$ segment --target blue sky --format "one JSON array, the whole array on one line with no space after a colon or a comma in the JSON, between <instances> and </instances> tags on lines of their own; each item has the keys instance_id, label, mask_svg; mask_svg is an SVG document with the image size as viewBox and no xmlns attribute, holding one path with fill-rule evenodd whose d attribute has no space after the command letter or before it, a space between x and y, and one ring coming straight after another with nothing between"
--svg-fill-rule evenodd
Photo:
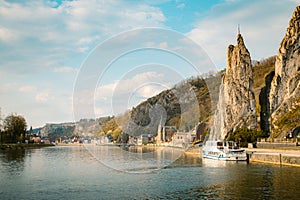
<instances>
[{"instance_id":1,"label":"blue sky","mask_svg":"<svg viewBox=\"0 0 300 200\"><path fill-rule=\"evenodd\" d=\"M276 54L290 18L294 9L300 2L299 0L192 0L186 1L182 0L172 1L167 0L121 1L97 0L83 1L44 1L32 0L24 1L18 0L10 1L0 0L0 105L3 117L11 112L23 115L27 120L29 126L38 127L47 123L71 121L76 120L79 116L74 117L73 96L77 78L85 64L101 44L117 35L121 36L129 31L149 27L158 27L172 31L192 40L202 48L214 65L207 68L221 69L226 66L226 50L228 45L235 43L237 31L237 24L241 24L241 31L252 59L259 60ZM162 53L147 51L135 51L116 60L101 77L97 77L98 83L93 89L92 102L94 109L94 116L101 116L118 114L122 110L111 105L114 97L125 104L125 108L129 108L164 89L171 87L177 82L192 75L199 75L187 63L170 53ZM161 38L152 37L146 44L151 47L167 48L177 50ZM122 48L122 41L115 46L105 47L112 53L114 48ZM118 96L113 92L117 88L128 95ZM168 74L174 75L178 74L178 78L171 79ZM136 40L143 39L143 35L138 34ZM144 69L142 65L149 66L148 71ZM120 85L128 90L120 89ZM132 39L129 43L136 43ZM118 112L111 109L116 108Z\"/></svg>"}]
</instances>

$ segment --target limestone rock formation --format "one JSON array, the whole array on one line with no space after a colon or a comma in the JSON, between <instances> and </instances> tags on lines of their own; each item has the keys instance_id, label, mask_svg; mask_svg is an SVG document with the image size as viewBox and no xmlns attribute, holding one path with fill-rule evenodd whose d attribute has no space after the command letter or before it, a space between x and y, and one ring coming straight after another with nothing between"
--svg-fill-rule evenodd
<instances>
[{"instance_id":1,"label":"limestone rock formation","mask_svg":"<svg viewBox=\"0 0 300 200\"><path fill-rule=\"evenodd\" d=\"M71 122L67 123L51 124L49 124L48 123L43 127L42 127L40 131L41 135L41 136L45 137L43 136L49 137L49 135L60 135L71 136L73 134L76 124Z\"/></svg>"},{"instance_id":2,"label":"limestone rock formation","mask_svg":"<svg viewBox=\"0 0 300 200\"><path fill-rule=\"evenodd\" d=\"M227 58L227 63L226 72L223 79L224 91L225 110L224 123L224 129L223 134L220 138L225 138L228 133L236 130L243 127L246 127L250 129L257 129L256 108L255 98L253 90L253 81L251 59L250 54L245 45L241 34L238 34L236 46L231 45L228 47Z\"/></svg>"},{"instance_id":3,"label":"limestone rock formation","mask_svg":"<svg viewBox=\"0 0 300 200\"><path fill-rule=\"evenodd\" d=\"M299 39L300 31L300 5L295 10L289 23L285 36L282 41L279 50L278 54L276 58L275 69L275 75L271 83L270 98L271 124L272 133L272 137L283 137L292 126L291 125L295 126L300 124L299 120L299 116L293 115L294 111L299 107L300 95L300 43Z\"/></svg>"},{"instance_id":4,"label":"limestone rock formation","mask_svg":"<svg viewBox=\"0 0 300 200\"><path fill-rule=\"evenodd\" d=\"M265 78L265 85L261 90L259 96L259 103L261 108L260 115L260 124L261 130L262 130L268 135L270 135L270 113L271 115L270 108L270 100L269 102L271 85L275 72L273 71L272 70Z\"/></svg>"}]
</instances>

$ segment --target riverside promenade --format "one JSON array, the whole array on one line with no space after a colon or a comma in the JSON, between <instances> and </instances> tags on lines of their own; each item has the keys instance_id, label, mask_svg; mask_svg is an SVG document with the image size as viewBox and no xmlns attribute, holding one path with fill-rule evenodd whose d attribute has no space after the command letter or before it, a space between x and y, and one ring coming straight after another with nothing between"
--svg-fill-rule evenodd
<instances>
[{"instance_id":1,"label":"riverside promenade","mask_svg":"<svg viewBox=\"0 0 300 200\"><path fill-rule=\"evenodd\" d=\"M249 148L245 149L249 157L249 161L252 162L256 162L272 164L287 166L289 166L300 167L300 147L296 147L290 148L286 147L288 148L265 149L261 148Z\"/></svg>"},{"instance_id":2,"label":"riverside promenade","mask_svg":"<svg viewBox=\"0 0 300 200\"><path fill-rule=\"evenodd\" d=\"M300 167L300 146L296 147L276 148L271 149L265 148L244 148L247 153L249 157L249 162L256 162L270 164L280 165L285 166L289 166ZM188 149L185 152L186 155L195 156L202 156L199 147L197 148L192 148Z\"/></svg>"}]
</instances>

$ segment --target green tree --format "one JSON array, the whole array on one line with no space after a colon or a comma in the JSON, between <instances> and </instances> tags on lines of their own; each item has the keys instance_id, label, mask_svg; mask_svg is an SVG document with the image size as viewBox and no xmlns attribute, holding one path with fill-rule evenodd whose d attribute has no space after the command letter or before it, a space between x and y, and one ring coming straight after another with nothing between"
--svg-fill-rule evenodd
<instances>
[{"instance_id":1,"label":"green tree","mask_svg":"<svg viewBox=\"0 0 300 200\"><path fill-rule=\"evenodd\" d=\"M256 142L258 138L262 138L266 137L266 134L262 131L253 130L246 128L241 128L232 133L230 133L229 138L228 136L227 140L231 140L240 143L240 146L243 147L247 147L248 145L248 143L254 143Z\"/></svg>"},{"instance_id":2,"label":"green tree","mask_svg":"<svg viewBox=\"0 0 300 200\"><path fill-rule=\"evenodd\" d=\"M18 141L18 139L22 139L24 138L27 127L27 124L25 118L22 116L14 114L11 114L4 119L3 125L4 129L4 133L5 137L4 136L4 141L8 143L14 143Z\"/></svg>"}]
</instances>

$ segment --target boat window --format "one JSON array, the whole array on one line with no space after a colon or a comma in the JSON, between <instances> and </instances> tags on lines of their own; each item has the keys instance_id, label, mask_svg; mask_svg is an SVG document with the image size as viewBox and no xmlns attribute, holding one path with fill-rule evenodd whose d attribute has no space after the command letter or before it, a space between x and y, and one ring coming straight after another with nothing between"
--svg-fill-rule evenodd
<instances>
[{"instance_id":1,"label":"boat window","mask_svg":"<svg viewBox=\"0 0 300 200\"><path fill-rule=\"evenodd\" d=\"M223 146L223 142L217 142L217 146Z\"/></svg>"}]
</instances>

